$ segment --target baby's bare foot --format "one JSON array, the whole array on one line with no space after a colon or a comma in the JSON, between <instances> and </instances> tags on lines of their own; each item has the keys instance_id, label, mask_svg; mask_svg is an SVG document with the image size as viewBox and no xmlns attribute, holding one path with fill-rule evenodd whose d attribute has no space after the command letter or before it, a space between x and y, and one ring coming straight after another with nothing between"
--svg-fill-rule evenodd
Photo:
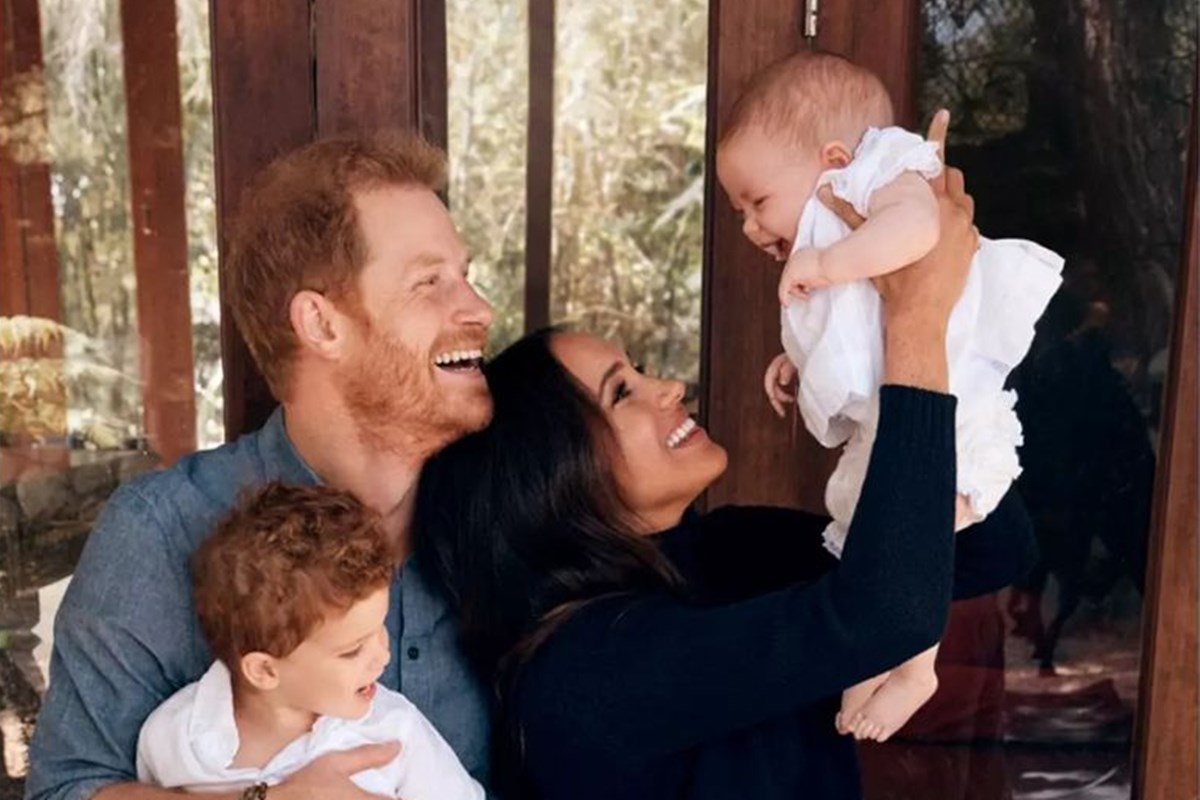
<instances>
[{"instance_id":1,"label":"baby's bare foot","mask_svg":"<svg viewBox=\"0 0 1200 800\"><path fill-rule=\"evenodd\" d=\"M875 692L886 682L890 673L885 672L850 687L843 692L841 708L835 720L836 727L839 733L844 735L854 732L850 721L856 718Z\"/></svg>"},{"instance_id":2,"label":"baby's bare foot","mask_svg":"<svg viewBox=\"0 0 1200 800\"><path fill-rule=\"evenodd\" d=\"M936 676L931 670L906 670L892 673L884 683L870 698L858 713L841 721L858 740L885 741L904 725L908 720L935 692L938 684Z\"/></svg>"}]
</instances>

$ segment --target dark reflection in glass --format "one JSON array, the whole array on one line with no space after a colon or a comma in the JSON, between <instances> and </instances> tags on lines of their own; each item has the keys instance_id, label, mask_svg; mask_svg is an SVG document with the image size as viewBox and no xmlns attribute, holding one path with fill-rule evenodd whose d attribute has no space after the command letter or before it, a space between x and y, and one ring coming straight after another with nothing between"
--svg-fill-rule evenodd
<instances>
[{"instance_id":1,"label":"dark reflection in glass","mask_svg":"<svg viewBox=\"0 0 1200 800\"><path fill-rule=\"evenodd\" d=\"M1064 285L1041 321L1031 354L1012 378L1025 435L1019 489L1032 515L1042 556L1033 574L1000 596L956 603L940 655L941 691L893 743L863 749L868 798L1113 800L1130 797L1130 746L1137 699L1142 595L1159 421L1182 240L1188 121L1196 56L1197 10L1191 0L925 0L919 93L924 116L943 105L953 113L947 160L964 170L984 235L1034 239L1065 256Z\"/></svg>"}]
</instances>

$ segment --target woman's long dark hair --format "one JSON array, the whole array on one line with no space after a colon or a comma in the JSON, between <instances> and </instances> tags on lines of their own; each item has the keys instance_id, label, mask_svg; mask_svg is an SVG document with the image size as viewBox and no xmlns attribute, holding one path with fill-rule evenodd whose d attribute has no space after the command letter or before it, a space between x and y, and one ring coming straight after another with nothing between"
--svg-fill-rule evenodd
<instances>
[{"instance_id":1,"label":"woman's long dark hair","mask_svg":"<svg viewBox=\"0 0 1200 800\"><path fill-rule=\"evenodd\" d=\"M594 398L553 356L549 346L559 329L549 328L525 336L484 367L494 404L494 417L489 427L451 444L424 467L419 483L414 524L422 563L431 567L457 609L466 654L503 697L514 672L561 622L585 602L613 593L680 589L678 575L653 542L634 534L630 513L622 501L611 467L615 444L606 419Z\"/></svg>"}]
</instances>

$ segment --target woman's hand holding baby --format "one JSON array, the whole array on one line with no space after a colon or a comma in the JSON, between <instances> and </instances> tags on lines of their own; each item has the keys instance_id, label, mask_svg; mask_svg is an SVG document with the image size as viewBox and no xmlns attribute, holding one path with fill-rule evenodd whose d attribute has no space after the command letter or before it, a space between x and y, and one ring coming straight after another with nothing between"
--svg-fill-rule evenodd
<instances>
[{"instance_id":1,"label":"woman's hand holding baby","mask_svg":"<svg viewBox=\"0 0 1200 800\"><path fill-rule=\"evenodd\" d=\"M950 315L965 285L970 266L979 245L979 233L973 224L974 202L966 192L962 172L947 167L931 184L938 201L940 237L933 250L911 266L873 279L884 302L885 326L885 381L945 392L949 390L948 367L945 355L945 337ZM943 146L949 115L942 110L935 117L928 137Z\"/></svg>"}]
</instances>

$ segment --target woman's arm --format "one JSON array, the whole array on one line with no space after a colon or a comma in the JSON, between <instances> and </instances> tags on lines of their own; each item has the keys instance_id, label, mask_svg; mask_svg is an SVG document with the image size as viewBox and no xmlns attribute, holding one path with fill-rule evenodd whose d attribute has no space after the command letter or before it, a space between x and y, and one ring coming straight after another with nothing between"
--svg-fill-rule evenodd
<instances>
[{"instance_id":1,"label":"woman's arm","mask_svg":"<svg viewBox=\"0 0 1200 800\"><path fill-rule=\"evenodd\" d=\"M663 541L664 549L693 585L699 588L703 603L733 603L800 583L814 582L836 567L839 561L824 548L822 532L830 519L793 508L778 507L724 506L698 517ZM1011 490L987 518L959 533L955 539L953 599L965 599L996 591L1023 578L1035 563L1037 547L1032 525L1018 492Z\"/></svg>"},{"instance_id":2,"label":"woman's arm","mask_svg":"<svg viewBox=\"0 0 1200 800\"><path fill-rule=\"evenodd\" d=\"M551 637L524 670L516 696L516 712L531 763L597 761L627 769L767 721L783 717L903 661L935 643L942 632L951 596L953 547L954 433L955 400L950 396L904 387L883 387L880 426L859 505L841 564L817 581L725 606L695 607L665 595L612 597L583 608Z\"/></svg>"}]
</instances>

